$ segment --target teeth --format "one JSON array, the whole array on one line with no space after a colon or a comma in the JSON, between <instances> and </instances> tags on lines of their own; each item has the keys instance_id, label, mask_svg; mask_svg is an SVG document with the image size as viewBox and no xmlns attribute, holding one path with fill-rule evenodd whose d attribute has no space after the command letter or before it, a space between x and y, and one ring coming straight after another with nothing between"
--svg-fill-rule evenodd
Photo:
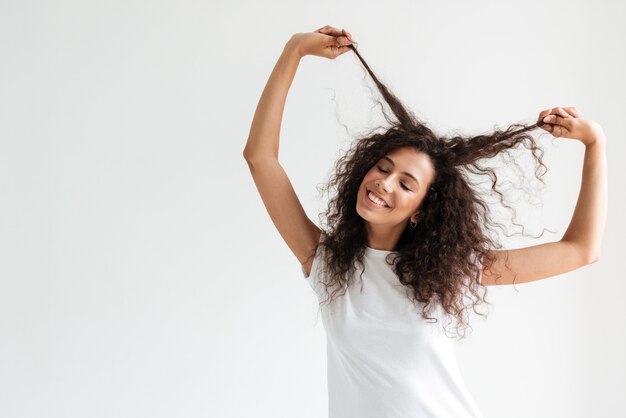
<instances>
[{"instance_id":1,"label":"teeth","mask_svg":"<svg viewBox=\"0 0 626 418\"><path fill-rule=\"evenodd\" d=\"M385 202L379 199L371 192L368 193L368 198L379 206L388 207Z\"/></svg>"}]
</instances>

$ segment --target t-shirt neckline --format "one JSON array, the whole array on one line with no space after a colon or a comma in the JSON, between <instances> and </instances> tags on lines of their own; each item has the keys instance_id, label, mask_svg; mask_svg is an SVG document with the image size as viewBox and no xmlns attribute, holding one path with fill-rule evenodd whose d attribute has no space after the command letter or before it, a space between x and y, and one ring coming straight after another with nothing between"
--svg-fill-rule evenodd
<instances>
[{"instance_id":1,"label":"t-shirt neckline","mask_svg":"<svg viewBox=\"0 0 626 418\"><path fill-rule=\"evenodd\" d=\"M387 250L383 250L371 248L366 245L365 246L365 251L371 254L374 254L385 255L393 253L394 251Z\"/></svg>"}]
</instances>

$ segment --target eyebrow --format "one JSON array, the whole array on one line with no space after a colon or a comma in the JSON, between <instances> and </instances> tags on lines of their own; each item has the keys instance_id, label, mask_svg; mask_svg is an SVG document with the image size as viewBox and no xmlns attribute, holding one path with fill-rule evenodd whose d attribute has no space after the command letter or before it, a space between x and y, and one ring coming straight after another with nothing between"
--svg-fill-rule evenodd
<instances>
[{"instance_id":1,"label":"eyebrow","mask_svg":"<svg viewBox=\"0 0 626 418\"><path fill-rule=\"evenodd\" d=\"M408 172L402 172L401 174L407 175L407 176L411 178L416 182L419 184L417 185L421 187L421 185L417 178L410 173ZM393 166L395 167L395 165L394 161L390 158L386 156L384 156L383 159L387 161Z\"/></svg>"}]
</instances>

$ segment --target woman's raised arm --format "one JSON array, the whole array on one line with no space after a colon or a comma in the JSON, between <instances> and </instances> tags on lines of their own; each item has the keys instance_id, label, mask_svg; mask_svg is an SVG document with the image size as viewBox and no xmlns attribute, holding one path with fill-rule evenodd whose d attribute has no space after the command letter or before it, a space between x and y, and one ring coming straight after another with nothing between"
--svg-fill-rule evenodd
<instances>
[{"instance_id":1,"label":"woman's raised arm","mask_svg":"<svg viewBox=\"0 0 626 418\"><path fill-rule=\"evenodd\" d=\"M603 130L599 124L580 116L576 109L556 107L540 113L538 122L546 122L541 127L556 137L575 139L585 144L585 151L581 187L574 213L565 234L559 241L511 250L495 251L497 258L492 268L483 270L482 284L486 286L528 282L565 273L597 261L601 253L601 245L604 234L608 201L608 194L606 152L606 139ZM510 268L504 267L507 260Z\"/></svg>"},{"instance_id":2,"label":"woman's raised arm","mask_svg":"<svg viewBox=\"0 0 626 418\"><path fill-rule=\"evenodd\" d=\"M246 146L243 153L263 202L274 224L282 237L308 273L316 246L319 241L321 231L307 216L286 174L278 160L279 139L281 122L287 95L301 58L306 55L317 55L332 59L348 51L351 43L347 33L328 26L312 33L299 33L292 36L285 46L269 78L256 109Z\"/></svg>"}]
</instances>

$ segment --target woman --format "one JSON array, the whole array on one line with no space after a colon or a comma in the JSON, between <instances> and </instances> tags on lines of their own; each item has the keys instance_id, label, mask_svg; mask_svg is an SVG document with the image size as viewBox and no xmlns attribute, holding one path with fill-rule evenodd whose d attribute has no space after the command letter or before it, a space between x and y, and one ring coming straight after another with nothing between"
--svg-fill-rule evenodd
<instances>
[{"instance_id":1,"label":"woman","mask_svg":"<svg viewBox=\"0 0 626 418\"><path fill-rule=\"evenodd\" d=\"M399 100L380 82L358 52L350 33L327 25L312 33L295 33L287 43L264 89L255 113L244 155L271 219L302 266L303 274L320 299L328 346L329 417L471 417L482 416L460 377L451 341L436 323L452 321L460 331L467 326L466 311L485 301L486 287L533 281L569 272L598 260L606 217L607 195L605 136L600 125L582 117L574 107L557 107L540 112L536 125L512 125L506 130L473 137L443 137L436 134L406 109ZM375 83L395 118L385 115L390 126L359 140L336 164L336 170L327 187L337 192L329 203L324 232L307 217L278 159L279 132L286 97L300 60L308 54L333 59L349 51L354 51ZM542 165L541 150L529 132L538 127L557 137L577 139L585 145L582 187L573 217L561 241L504 251L486 232L490 224L489 207L472 187L468 174L487 175L505 207L494 170L479 164L522 145L529 149L538 164Z\"/></svg>"}]
</instances>

